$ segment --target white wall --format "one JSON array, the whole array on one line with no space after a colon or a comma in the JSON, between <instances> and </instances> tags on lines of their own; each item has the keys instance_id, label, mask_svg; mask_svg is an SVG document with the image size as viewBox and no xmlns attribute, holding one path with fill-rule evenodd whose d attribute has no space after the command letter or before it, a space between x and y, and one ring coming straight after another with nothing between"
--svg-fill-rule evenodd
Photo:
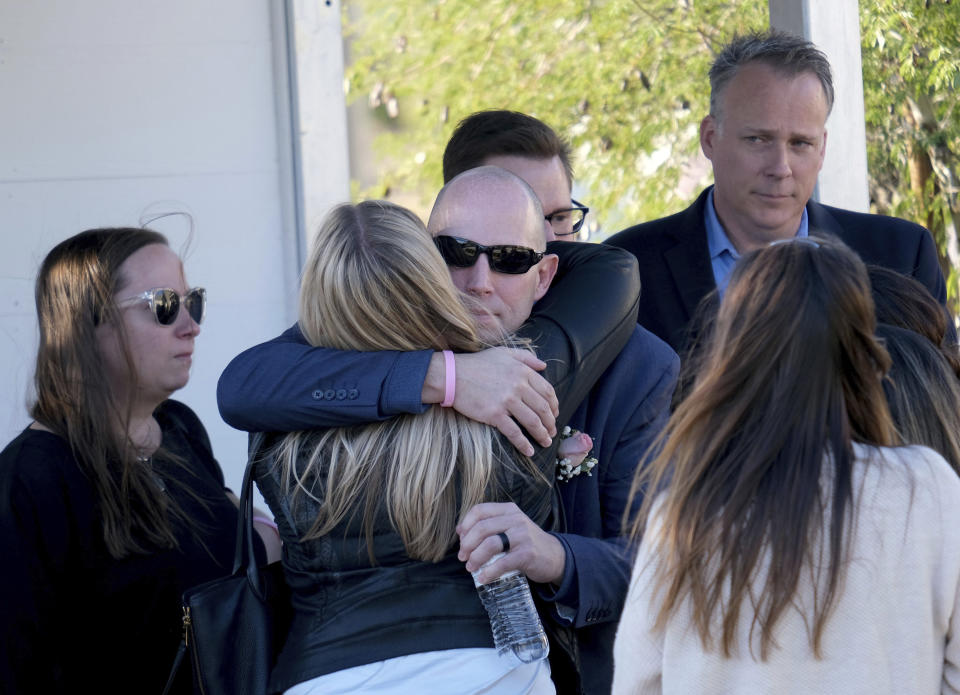
<instances>
[{"instance_id":1,"label":"white wall","mask_svg":"<svg viewBox=\"0 0 960 695\"><path fill-rule=\"evenodd\" d=\"M826 204L862 212L869 212L869 185L868 181L858 6L857 0L769 0L771 27L801 35L812 42L826 54L831 64L836 102L826 124L828 134L826 155L815 195L816 199Z\"/></svg>"},{"instance_id":2,"label":"white wall","mask_svg":"<svg viewBox=\"0 0 960 695\"><path fill-rule=\"evenodd\" d=\"M184 259L189 283L207 287L209 303L189 386L175 395L200 413L231 486L238 487L245 457L245 436L221 422L215 404L215 384L225 364L240 350L277 334L293 321L301 239L296 221L304 200L291 173L297 154L291 119L285 3L276 0L56 1L0 2L0 356L6 366L0 373L0 439L7 441L29 422L25 407L37 335L32 290L38 265L47 251L60 240L91 226L139 225L145 213L184 208L192 214L194 232ZM348 171L332 170L310 195L312 200L344 200ZM152 226L168 235L175 250L187 240L190 224L182 217L162 219ZM339 86L343 78L338 64L327 77ZM339 12L338 2L326 11Z\"/></svg>"}]
</instances>

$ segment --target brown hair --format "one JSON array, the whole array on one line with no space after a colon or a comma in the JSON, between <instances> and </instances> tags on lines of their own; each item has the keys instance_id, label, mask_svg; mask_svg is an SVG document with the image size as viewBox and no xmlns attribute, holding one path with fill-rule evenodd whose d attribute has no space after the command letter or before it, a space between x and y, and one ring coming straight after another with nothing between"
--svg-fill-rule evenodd
<instances>
[{"instance_id":1,"label":"brown hair","mask_svg":"<svg viewBox=\"0 0 960 695\"><path fill-rule=\"evenodd\" d=\"M945 308L937 302L926 287L916 279L881 266L867 265L875 305L877 323L903 328L925 337L938 349L957 377L960 378L960 353L957 346L949 336L948 329L949 316Z\"/></svg>"},{"instance_id":2,"label":"brown hair","mask_svg":"<svg viewBox=\"0 0 960 695\"><path fill-rule=\"evenodd\" d=\"M768 30L735 37L718 52L709 72L711 89L710 102L710 114L718 120L722 119L721 99L726 88L742 67L752 63L761 63L786 76L794 77L804 73L810 73L816 76L822 87L829 116L834 102L834 89L830 64L825 54L808 40L790 33L774 30Z\"/></svg>"},{"instance_id":3,"label":"brown hair","mask_svg":"<svg viewBox=\"0 0 960 695\"><path fill-rule=\"evenodd\" d=\"M865 269L855 254L837 241L797 240L768 246L744 256L735 269L707 345L703 365L689 397L678 407L661 437L658 456L635 481L632 490L665 490L661 496L648 494L632 532L638 537L656 496L664 531L654 542L663 561L658 568L658 586L666 588L656 621L661 628L684 600L691 601L693 621L705 647L711 645L713 626L721 625L720 643L724 655L730 656L742 610L753 611L750 633L759 626L761 658L765 658L773 641L775 624L794 599L800 576L821 547L827 560L812 570L815 581L814 615L808 616L813 651L818 656L824 628L840 586L852 492L853 441L888 446L892 441L892 426L881 388L881 377L889 365L889 356L874 336L874 311ZM821 489L824 474L830 475L831 484ZM750 583L762 575L762 587ZM769 558L769 572L760 572Z\"/></svg>"},{"instance_id":4,"label":"brown hair","mask_svg":"<svg viewBox=\"0 0 960 695\"><path fill-rule=\"evenodd\" d=\"M942 455L956 471L960 472L960 382L942 354L927 338L912 331L880 323L876 333L882 339L892 360L892 366L883 387L901 444L920 444L930 447Z\"/></svg>"},{"instance_id":5,"label":"brown hair","mask_svg":"<svg viewBox=\"0 0 960 695\"><path fill-rule=\"evenodd\" d=\"M443 176L445 184L464 171L483 165L488 157L503 155L513 155L536 159L551 159L555 156L559 158L564 169L568 183L572 186L573 177L569 144L547 125L534 117L518 112L506 110L487 110L474 113L459 122L446 147L443 156Z\"/></svg>"},{"instance_id":6,"label":"brown hair","mask_svg":"<svg viewBox=\"0 0 960 695\"><path fill-rule=\"evenodd\" d=\"M36 282L35 295L39 324L39 340L35 376L36 401L31 410L32 417L68 442L75 457L92 484L103 518L103 535L109 553L116 558L147 551L148 547L176 547L176 541L167 516L180 514L167 495L158 495L149 471L137 462L136 451L126 434L132 403L118 403L102 374L104 369L95 330L102 322L115 324L130 375L136 373L113 296L124 281L120 274L120 265L136 251L151 244L168 245L164 236L148 229L128 228L103 228L84 231L56 245L43 260Z\"/></svg>"}]
</instances>

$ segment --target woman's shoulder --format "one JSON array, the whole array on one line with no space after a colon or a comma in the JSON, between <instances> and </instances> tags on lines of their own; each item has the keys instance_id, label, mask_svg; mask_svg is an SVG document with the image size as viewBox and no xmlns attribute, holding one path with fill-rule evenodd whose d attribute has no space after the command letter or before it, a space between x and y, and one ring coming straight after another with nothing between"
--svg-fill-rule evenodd
<instances>
[{"instance_id":1,"label":"woman's shoulder","mask_svg":"<svg viewBox=\"0 0 960 695\"><path fill-rule=\"evenodd\" d=\"M190 407L179 401L168 399L159 406L154 414L164 433L164 444L176 454L185 458L192 467L199 466L210 473L219 485L223 485L223 474L219 464L214 455L209 437L205 428L197 415Z\"/></svg>"},{"instance_id":2,"label":"woman's shoulder","mask_svg":"<svg viewBox=\"0 0 960 695\"><path fill-rule=\"evenodd\" d=\"M184 403L171 399L167 399L155 410L154 415L160 425L168 445L172 445L174 449L180 449L186 447L202 458L213 458L212 446L207 431L194 411ZM181 455L186 455L187 451L180 451Z\"/></svg>"},{"instance_id":3,"label":"woman's shoulder","mask_svg":"<svg viewBox=\"0 0 960 695\"><path fill-rule=\"evenodd\" d=\"M948 486L960 485L960 478L943 456L931 448L921 445L910 445L885 447L854 443L854 450L856 458L874 465L867 466L867 470L874 468L900 470L907 470L921 477L945 481Z\"/></svg>"},{"instance_id":4,"label":"woman's shoulder","mask_svg":"<svg viewBox=\"0 0 960 695\"><path fill-rule=\"evenodd\" d=\"M27 427L0 452L0 478L7 481L15 478L29 480L45 480L52 478L61 479L65 471L77 470L76 462L68 442L56 434L48 430L35 429Z\"/></svg>"},{"instance_id":5,"label":"woman's shoulder","mask_svg":"<svg viewBox=\"0 0 960 695\"><path fill-rule=\"evenodd\" d=\"M912 510L928 508L940 514L942 510L953 509L960 525L960 476L939 453L925 446L915 445L892 447L875 447L856 444L855 451L857 458L868 465L861 467L865 485L873 488L889 501L893 497L902 498L903 502Z\"/></svg>"},{"instance_id":6,"label":"woman's shoulder","mask_svg":"<svg viewBox=\"0 0 960 695\"><path fill-rule=\"evenodd\" d=\"M202 432L206 436L205 428L196 413L188 406L182 402L172 399L166 399L156 410L154 414L158 421L164 429L175 427L192 434Z\"/></svg>"},{"instance_id":7,"label":"woman's shoulder","mask_svg":"<svg viewBox=\"0 0 960 695\"><path fill-rule=\"evenodd\" d=\"M54 432L26 428L0 452L0 516L11 514L18 510L24 513L30 508L50 510L51 505L58 506L67 498L75 500L79 506L79 499L89 497L91 493L90 483L81 470L67 442Z\"/></svg>"}]
</instances>

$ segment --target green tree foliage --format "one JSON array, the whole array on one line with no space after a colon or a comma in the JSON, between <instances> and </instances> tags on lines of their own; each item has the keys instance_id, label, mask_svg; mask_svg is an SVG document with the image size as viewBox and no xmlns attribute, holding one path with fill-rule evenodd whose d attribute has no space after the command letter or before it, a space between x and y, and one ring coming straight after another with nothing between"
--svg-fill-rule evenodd
<instances>
[{"instance_id":1,"label":"green tree foliage","mask_svg":"<svg viewBox=\"0 0 960 695\"><path fill-rule=\"evenodd\" d=\"M352 59L347 70L348 99L366 98L373 107L395 116L399 125L378 138L377 149L392 163L374 193L418 190L432 196L442 183L441 160L443 148L457 122L477 109L506 108L529 113L548 123L572 142L577 185L589 191L590 217L601 221L605 235L628 223L672 212L687 202L677 197L676 185L685 164L698 150L697 127L708 106L709 91L705 77L711 58L710 47L724 42L734 28L762 28L768 21L765 2L699 3L670 0L614 0L591 2L580 0L429 0L401 4L387 0L350 0L345 25Z\"/></svg>"},{"instance_id":2,"label":"green tree foliage","mask_svg":"<svg viewBox=\"0 0 960 695\"><path fill-rule=\"evenodd\" d=\"M505 107L537 116L571 139L578 189L583 188L603 237L633 222L655 218L683 208L709 179L709 172L682 190L678 186L698 151L698 124L708 109L709 88L706 75L715 48L735 34L768 26L767 2L757 0L739 2L678 0L427 0L399 3L388 0L348 0L344 19L351 57L347 73L348 100L365 99L392 127L378 138L377 149L391 163L376 188L362 194L420 191L425 203L441 185L441 154L456 122L476 110ZM860 3L871 194L878 211L903 216L931 226L945 255L960 266L960 248L956 244L958 139L960 116L956 109L960 70L960 4L955 0L878 0ZM928 160L926 177L909 175L925 153ZM951 273L951 295L956 296L956 272Z\"/></svg>"},{"instance_id":3,"label":"green tree foliage","mask_svg":"<svg viewBox=\"0 0 960 695\"><path fill-rule=\"evenodd\" d=\"M960 221L958 156L960 152L960 32L960 4L953 0L889 0L885 2L860 2L866 128L871 199L879 212L911 219L928 227L934 233L948 277L948 293L955 307L958 296L958 271L960 259L957 231Z\"/></svg>"}]
</instances>

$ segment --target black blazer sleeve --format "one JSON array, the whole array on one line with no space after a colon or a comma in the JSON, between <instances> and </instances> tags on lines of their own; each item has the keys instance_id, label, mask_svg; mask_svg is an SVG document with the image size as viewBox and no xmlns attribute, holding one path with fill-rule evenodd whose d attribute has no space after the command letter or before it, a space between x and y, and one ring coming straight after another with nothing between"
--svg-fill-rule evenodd
<instances>
[{"instance_id":1,"label":"black blazer sleeve","mask_svg":"<svg viewBox=\"0 0 960 695\"><path fill-rule=\"evenodd\" d=\"M636 259L624 250L604 245L572 242L551 242L547 250L560 256L559 268L549 291L535 306L529 320L520 328L519 335L531 340L539 357L548 364L544 377L553 384L560 405L559 423L566 422L597 380L626 344L636 323L640 283Z\"/></svg>"},{"instance_id":2,"label":"black blazer sleeve","mask_svg":"<svg viewBox=\"0 0 960 695\"><path fill-rule=\"evenodd\" d=\"M567 422L598 379L629 339L635 326L639 291L639 278L635 257L621 249L601 245L571 242L552 242L547 250L560 256L559 269L549 292L535 306L530 318L517 333L531 340L539 357L548 364L544 376L554 387L559 402L558 431ZM524 478L502 472L511 499L538 525L549 529L560 517L555 497L547 493L555 477L556 450L561 437L555 437L551 446L543 448L534 443L533 465L543 474L542 484L532 484Z\"/></svg>"}]
</instances>

